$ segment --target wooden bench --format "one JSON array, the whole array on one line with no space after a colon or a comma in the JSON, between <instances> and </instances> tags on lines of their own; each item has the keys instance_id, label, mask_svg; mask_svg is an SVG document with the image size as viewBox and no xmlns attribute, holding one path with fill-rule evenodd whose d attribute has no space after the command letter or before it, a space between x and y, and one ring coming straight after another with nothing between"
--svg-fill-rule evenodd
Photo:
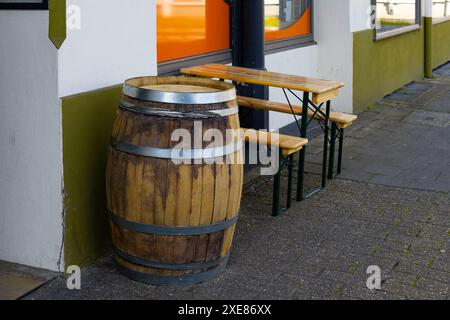
<instances>
[{"instance_id":1,"label":"wooden bench","mask_svg":"<svg viewBox=\"0 0 450 320\"><path fill-rule=\"evenodd\" d=\"M339 138L338 157L337 174L341 173L342 161L342 157L344 133L344 129L351 125L357 119L357 115L348 114L340 112L330 112L329 120L332 124L331 128L330 151L330 155L328 171L328 178L331 179L334 177L334 155L335 141L337 137ZM271 111L290 114L294 113L296 115L302 115L303 106L294 105L290 106L289 104L270 101L261 99L239 96L238 95L237 101L240 106ZM322 120L324 116L319 113L315 113L308 109L308 117L318 120Z\"/></svg>"},{"instance_id":2,"label":"wooden bench","mask_svg":"<svg viewBox=\"0 0 450 320\"><path fill-rule=\"evenodd\" d=\"M308 139L270 132L251 129L242 129L242 135L246 142L262 145L261 144L273 147L278 147L279 151L278 168L274 178L272 213L273 216L277 216L284 211L291 207L292 195L292 180L294 160L294 155L298 152L308 143ZM287 196L286 207L281 209L280 208L280 191L281 173L286 165L288 169L288 177Z\"/></svg>"}]
</instances>

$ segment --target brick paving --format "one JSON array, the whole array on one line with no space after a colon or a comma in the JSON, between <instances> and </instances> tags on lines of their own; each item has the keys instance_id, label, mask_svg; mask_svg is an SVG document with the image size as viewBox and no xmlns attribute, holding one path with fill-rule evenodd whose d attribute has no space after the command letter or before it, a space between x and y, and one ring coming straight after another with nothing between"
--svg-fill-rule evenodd
<instances>
[{"instance_id":1,"label":"brick paving","mask_svg":"<svg viewBox=\"0 0 450 320\"><path fill-rule=\"evenodd\" d=\"M66 290L65 279L61 276L26 297L26 299L444 299L449 300L450 269L450 63L437 71L435 79L422 81L411 84L382 100L367 112L361 113L358 121L346 131L343 172L339 178L330 182L326 189L302 203L295 203L287 213L277 218L271 217L271 177L247 178L242 201L241 216L237 227L232 255L226 272L218 278L203 284L179 287L161 287L145 285L128 280L117 272L112 257L108 256L82 270L82 290ZM308 173L306 180L308 187L319 184L321 178L315 173L319 168L322 141L320 137L312 140L308 152ZM382 276L381 290L370 290L366 288L367 268L372 265L380 266Z\"/></svg>"}]
</instances>

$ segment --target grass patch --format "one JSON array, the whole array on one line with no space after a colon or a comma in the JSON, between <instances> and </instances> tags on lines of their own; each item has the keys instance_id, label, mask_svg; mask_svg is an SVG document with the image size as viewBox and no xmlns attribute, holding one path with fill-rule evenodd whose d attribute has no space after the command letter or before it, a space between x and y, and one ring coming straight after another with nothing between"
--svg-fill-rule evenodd
<instances>
[{"instance_id":1,"label":"grass patch","mask_svg":"<svg viewBox=\"0 0 450 320\"><path fill-rule=\"evenodd\" d=\"M336 286L335 293L337 299L338 297L338 299L342 297L343 292L344 284L340 283Z\"/></svg>"},{"instance_id":2,"label":"grass patch","mask_svg":"<svg viewBox=\"0 0 450 320\"><path fill-rule=\"evenodd\" d=\"M427 268L432 268L434 266L436 259L436 258L434 255L429 261L427 266L429 267Z\"/></svg>"},{"instance_id":3,"label":"grass patch","mask_svg":"<svg viewBox=\"0 0 450 320\"><path fill-rule=\"evenodd\" d=\"M411 254L412 252L412 245L408 245L405 249L404 252L408 254Z\"/></svg>"},{"instance_id":4,"label":"grass patch","mask_svg":"<svg viewBox=\"0 0 450 320\"><path fill-rule=\"evenodd\" d=\"M356 265L351 266L348 270L348 273L353 274L357 271L358 271L362 264L360 261L358 261L354 264Z\"/></svg>"},{"instance_id":5,"label":"grass patch","mask_svg":"<svg viewBox=\"0 0 450 320\"><path fill-rule=\"evenodd\" d=\"M418 288L417 287L419 280L419 276L416 276L412 281L412 285L414 288Z\"/></svg>"},{"instance_id":6,"label":"grass patch","mask_svg":"<svg viewBox=\"0 0 450 320\"><path fill-rule=\"evenodd\" d=\"M372 256L377 252L378 252L380 248L379 245L375 245L371 250L368 255L371 256Z\"/></svg>"},{"instance_id":7,"label":"grass patch","mask_svg":"<svg viewBox=\"0 0 450 320\"><path fill-rule=\"evenodd\" d=\"M380 25L383 26L396 26L400 27L409 26L414 24L414 21L411 20L397 19L382 18L381 20L380 18Z\"/></svg>"}]
</instances>

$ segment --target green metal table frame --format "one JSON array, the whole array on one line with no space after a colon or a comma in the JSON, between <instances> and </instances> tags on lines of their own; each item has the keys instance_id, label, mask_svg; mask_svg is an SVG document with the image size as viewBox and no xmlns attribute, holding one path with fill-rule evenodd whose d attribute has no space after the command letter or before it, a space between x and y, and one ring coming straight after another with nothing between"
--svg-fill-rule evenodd
<instances>
[{"instance_id":1,"label":"green metal table frame","mask_svg":"<svg viewBox=\"0 0 450 320\"><path fill-rule=\"evenodd\" d=\"M292 185L293 175L294 157L294 153L286 157L282 155L282 151L280 148L279 153L279 167L277 172L274 178L273 199L272 206L272 216L277 216L284 212L292 206ZM282 208L280 203L281 183L281 176L282 172L287 166L288 172L288 180L287 193L286 206Z\"/></svg>"},{"instance_id":2,"label":"green metal table frame","mask_svg":"<svg viewBox=\"0 0 450 320\"><path fill-rule=\"evenodd\" d=\"M337 123L332 122L331 130L330 147L330 154L328 172L328 179L331 180L333 179L341 173L342 169L343 141L344 143L344 128L338 128ZM336 173L334 172L335 154L335 148L336 140L338 140L338 156Z\"/></svg>"},{"instance_id":3,"label":"green metal table frame","mask_svg":"<svg viewBox=\"0 0 450 320\"><path fill-rule=\"evenodd\" d=\"M329 100L318 105L313 103L310 99L310 92L303 92L303 98L301 98L291 90L287 89L292 95L302 103L302 111L301 120L298 119L295 113L285 88L283 88L283 92L299 130L302 138L307 138L307 131L310 124L316 115L320 115L320 117L316 119L320 125L324 133L322 170L322 177L321 186L310 192L304 192L304 180L306 156L306 146L304 146L300 152L296 201L302 201L314 195L322 189L326 187L327 179L331 175L327 171L330 167L328 161L328 146L330 143L330 163L332 168L334 161L334 145L336 137L336 128L332 129L336 123L332 123L331 140L329 136L330 134L329 121L331 106L331 101ZM313 112L312 116L308 118L308 109ZM325 111L321 109L325 104Z\"/></svg>"}]
</instances>

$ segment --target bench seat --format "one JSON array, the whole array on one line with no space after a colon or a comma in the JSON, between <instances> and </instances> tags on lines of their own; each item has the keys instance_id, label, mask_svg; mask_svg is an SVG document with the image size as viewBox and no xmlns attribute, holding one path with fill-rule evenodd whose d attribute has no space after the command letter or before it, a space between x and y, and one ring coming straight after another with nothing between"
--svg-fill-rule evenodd
<instances>
[{"instance_id":1,"label":"bench seat","mask_svg":"<svg viewBox=\"0 0 450 320\"><path fill-rule=\"evenodd\" d=\"M291 207L292 199L292 188L294 158L294 154L302 149L308 143L308 139L292 136L279 134L274 132L270 132L261 130L249 129L242 128L241 131L243 138L246 142L267 145L277 146L282 151L279 155L278 167L277 172L274 177L273 190L272 215L277 216ZM287 194L286 207L280 209L280 194L281 172L286 165L288 170L288 177Z\"/></svg>"},{"instance_id":2,"label":"bench seat","mask_svg":"<svg viewBox=\"0 0 450 320\"><path fill-rule=\"evenodd\" d=\"M242 96L238 96L237 99L238 104L241 106L272 111L284 113L292 114L289 104L276 102L255 98L246 97ZM358 117L355 115L339 112L330 112L330 121L337 123L339 129L343 129L351 125ZM292 109L296 115L301 115L303 110L302 106L292 105ZM315 114L310 110L308 110L308 116L317 119L322 119L323 117L319 114Z\"/></svg>"},{"instance_id":3,"label":"bench seat","mask_svg":"<svg viewBox=\"0 0 450 320\"><path fill-rule=\"evenodd\" d=\"M298 137L280 134L272 132L255 130L253 129L242 129L243 136L246 142L257 143L262 142L268 144L273 144L279 147L282 151L283 156L288 156L299 151L308 143L308 139Z\"/></svg>"}]
</instances>

